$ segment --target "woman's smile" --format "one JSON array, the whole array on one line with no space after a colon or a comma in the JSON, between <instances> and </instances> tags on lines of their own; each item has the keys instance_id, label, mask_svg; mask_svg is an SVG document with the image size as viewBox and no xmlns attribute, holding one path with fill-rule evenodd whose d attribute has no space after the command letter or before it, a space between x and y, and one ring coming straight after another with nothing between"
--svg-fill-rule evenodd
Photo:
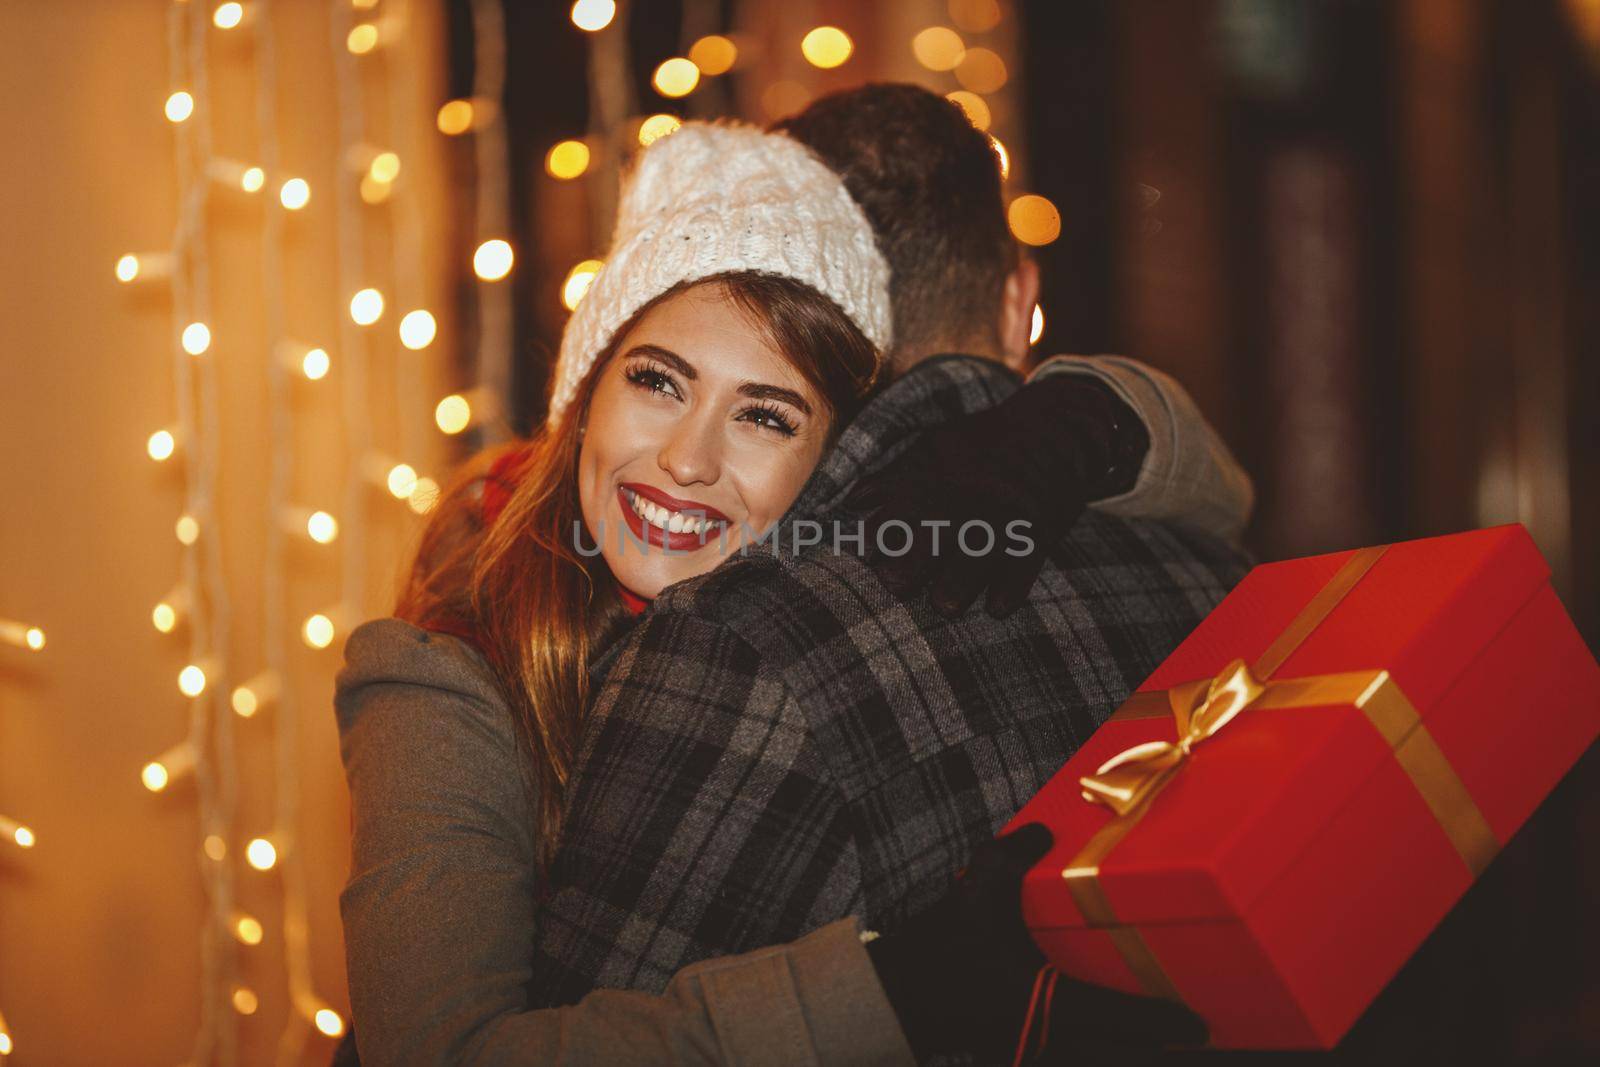
<instances>
[{"instance_id":1,"label":"woman's smile","mask_svg":"<svg viewBox=\"0 0 1600 1067\"><path fill-rule=\"evenodd\" d=\"M655 488L641 483L632 482L619 485L617 496L623 519L636 539L676 552L697 550L715 541L731 522L724 513L704 503L682 500Z\"/></svg>"}]
</instances>

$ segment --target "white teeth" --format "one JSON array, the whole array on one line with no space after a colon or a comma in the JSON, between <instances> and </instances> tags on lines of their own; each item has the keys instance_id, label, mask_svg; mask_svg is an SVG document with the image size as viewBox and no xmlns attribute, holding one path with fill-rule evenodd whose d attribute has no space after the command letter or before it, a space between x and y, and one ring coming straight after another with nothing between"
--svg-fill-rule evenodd
<instances>
[{"instance_id":1,"label":"white teeth","mask_svg":"<svg viewBox=\"0 0 1600 1067\"><path fill-rule=\"evenodd\" d=\"M641 495L631 490L625 490L628 501L634 512L653 525L671 533L688 532L701 535L716 525L714 521L707 518L670 510L647 500Z\"/></svg>"}]
</instances>

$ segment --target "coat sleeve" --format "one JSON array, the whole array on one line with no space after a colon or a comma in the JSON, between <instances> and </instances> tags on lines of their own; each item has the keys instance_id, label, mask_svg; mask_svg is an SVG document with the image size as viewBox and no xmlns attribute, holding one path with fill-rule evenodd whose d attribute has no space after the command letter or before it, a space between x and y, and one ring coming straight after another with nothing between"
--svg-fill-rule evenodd
<instances>
[{"instance_id":1,"label":"coat sleeve","mask_svg":"<svg viewBox=\"0 0 1600 1067\"><path fill-rule=\"evenodd\" d=\"M1177 380L1139 361L1119 355L1079 356L1061 355L1042 362L1029 379L1060 373L1088 374L1104 382L1136 411L1148 430L1151 445L1134 487L1127 493L1091 504L1098 509L1121 517L1158 519L1186 523L1235 544L1253 512L1253 483Z\"/></svg>"},{"instance_id":2,"label":"coat sleeve","mask_svg":"<svg viewBox=\"0 0 1600 1067\"><path fill-rule=\"evenodd\" d=\"M861 874L847 809L791 692L732 627L682 611L662 610L662 601L624 639L600 686L585 726L579 773L570 791L561 844L535 945L534 1004L570 1004L595 987L660 991L679 968L709 957L783 942L860 910Z\"/></svg>"},{"instance_id":3,"label":"coat sleeve","mask_svg":"<svg viewBox=\"0 0 1600 1067\"><path fill-rule=\"evenodd\" d=\"M747 1064L827 1062L910 1063L910 1053L851 919L835 923L798 942L700 964L675 976L662 995L599 990L571 1007L531 1011L527 990L536 926L532 826L511 717L481 659L466 644L392 618L365 623L350 635L335 692L342 754L352 801L352 870L341 896L354 1033L365 1064L490 1064L639 1063Z\"/></svg>"}]
</instances>

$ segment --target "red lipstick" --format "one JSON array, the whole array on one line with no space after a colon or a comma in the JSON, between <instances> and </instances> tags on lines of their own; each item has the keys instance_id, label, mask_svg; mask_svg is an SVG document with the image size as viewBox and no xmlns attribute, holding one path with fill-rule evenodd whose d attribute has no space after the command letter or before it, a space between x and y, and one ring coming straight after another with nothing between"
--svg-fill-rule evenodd
<instances>
[{"instance_id":1,"label":"red lipstick","mask_svg":"<svg viewBox=\"0 0 1600 1067\"><path fill-rule=\"evenodd\" d=\"M682 500L642 483L624 483L618 488L617 499L623 517L634 537L650 545L664 548L673 552L688 552L697 550L715 541L722 530L731 524L731 520L721 511L703 503ZM711 520L703 532L684 531L675 533L665 530L646 520L635 511L630 495L635 495L668 510Z\"/></svg>"},{"instance_id":2,"label":"red lipstick","mask_svg":"<svg viewBox=\"0 0 1600 1067\"><path fill-rule=\"evenodd\" d=\"M727 524L731 524L731 520L723 513L707 504L677 498L651 486L641 483L623 483L622 488L638 494L670 510L690 513Z\"/></svg>"}]
</instances>

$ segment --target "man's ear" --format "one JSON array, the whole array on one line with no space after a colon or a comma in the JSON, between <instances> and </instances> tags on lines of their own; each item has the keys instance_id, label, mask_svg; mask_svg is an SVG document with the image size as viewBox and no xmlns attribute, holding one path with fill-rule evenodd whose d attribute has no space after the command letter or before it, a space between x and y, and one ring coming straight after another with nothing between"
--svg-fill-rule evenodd
<instances>
[{"instance_id":1,"label":"man's ear","mask_svg":"<svg viewBox=\"0 0 1600 1067\"><path fill-rule=\"evenodd\" d=\"M1029 362L1033 310L1037 303L1040 286L1038 266L1032 259L1020 257L1016 268L1008 274L1004 284L998 324L998 336L1003 360L1007 366L1021 373Z\"/></svg>"}]
</instances>

